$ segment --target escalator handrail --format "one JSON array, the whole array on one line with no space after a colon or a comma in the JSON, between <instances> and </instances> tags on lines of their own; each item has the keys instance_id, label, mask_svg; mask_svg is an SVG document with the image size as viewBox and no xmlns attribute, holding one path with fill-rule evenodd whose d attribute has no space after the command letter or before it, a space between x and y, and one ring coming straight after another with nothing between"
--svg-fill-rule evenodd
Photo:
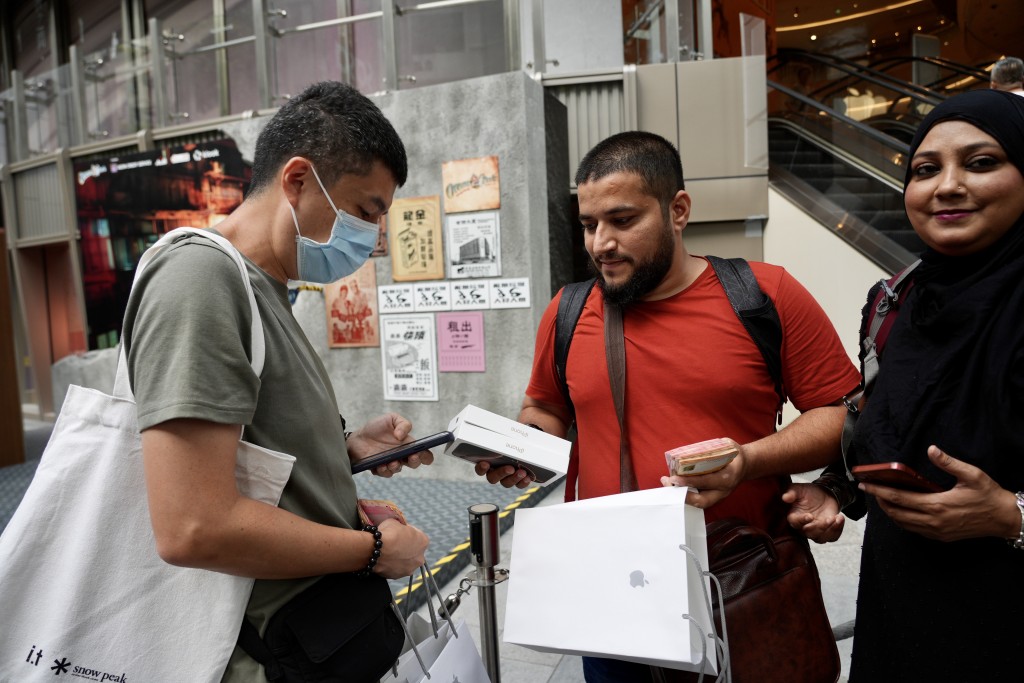
<instances>
[{"instance_id":1,"label":"escalator handrail","mask_svg":"<svg viewBox=\"0 0 1024 683\"><path fill-rule=\"evenodd\" d=\"M981 80L989 80L989 73L981 68L963 64L939 57L931 57L907 55L893 56L880 59L867 66L878 71L885 71L889 65L894 65L906 62L920 61L932 64L965 75L972 76Z\"/></svg>"},{"instance_id":2,"label":"escalator handrail","mask_svg":"<svg viewBox=\"0 0 1024 683\"><path fill-rule=\"evenodd\" d=\"M784 117L768 116L769 136L772 128L781 129L813 145L843 164L899 193L903 192L903 183L890 174L873 165L864 159L846 150L842 146L822 137L802 126L797 122Z\"/></svg>"},{"instance_id":3,"label":"escalator handrail","mask_svg":"<svg viewBox=\"0 0 1024 683\"><path fill-rule=\"evenodd\" d=\"M892 137L841 113L814 99L773 81L766 80L768 86L793 98L815 109L825 112L831 117L840 121L854 128L866 136L905 156L909 155L910 146Z\"/></svg>"},{"instance_id":4,"label":"escalator handrail","mask_svg":"<svg viewBox=\"0 0 1024 683\"><path fill-rule=\"evenodd\" d=\"M844 58L801 50L787 50L787 52L801 56L838 69L850 75L854 75L864 80L894 91L903 96L934 106L940 104L946 97L926 88L912 84L889 75L858 64ZM824 86L820 90L833 85L831 83Z\"/></svg>"},{"instance_id":5,"label":"escalator handrail","mask_svg":"<svg viewBox=\"0 0 1024 683\"><path fill-rule=\"evenodd\" d=\"M892 56L877 60L867 65L869 69L885 74L891 68L910 62L922 62L936 66L949 72L937 80L921 86L937 96L945 98L949 96L946 88L940 87L946 82L964 77L973 78L980 82L987 84L989 80L989 74L983 69L936 57L906 56ZM830 86L835 91L843 90L853 80L857 78L857 74L848 73L844 77L836 80L816 91L816 95Z\"/></svg>"}]
</instances>

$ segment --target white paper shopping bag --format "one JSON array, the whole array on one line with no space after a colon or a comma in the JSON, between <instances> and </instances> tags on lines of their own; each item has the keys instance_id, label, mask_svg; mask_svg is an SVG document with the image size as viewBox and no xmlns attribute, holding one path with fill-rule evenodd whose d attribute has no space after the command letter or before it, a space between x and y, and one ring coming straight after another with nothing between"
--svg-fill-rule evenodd
<instances>
[{"instance_id":1,"label":"white paper shopping bag","mask_svg":"<svg viewBox=\"0 0 1024 683\"><path fill-rule=\"evenodd\" d=\"M516 514L503 640L541 651L608 657L678 669L697 670L701 669L703 633L711 633L711 623L705 598L706 579L697 571L683 546L689 547L706 567L707 553L703 511L685 504L685 489L661 488L521 511ZM710 639L706 671L717 670Z\"/></svg>"},{"instance_id":2,"label":"white paper shopping bag","mask_svg":"<svg viewBox=\"0 0 1024 683\"><path fill-rule=\"evenodd\" d=\"M397 674L389 672L385 677L381 679L381 683L418 683L429 680L445 682L458 681L462 683L489 683L490 680L465 620L460 619L454 632L458 637L454 636L451 626L446 620L439 626L437 639L431 635L417 643L416 649L419 657L411 650L400 657L397 668Z\"/></svg>"}]
</instances>

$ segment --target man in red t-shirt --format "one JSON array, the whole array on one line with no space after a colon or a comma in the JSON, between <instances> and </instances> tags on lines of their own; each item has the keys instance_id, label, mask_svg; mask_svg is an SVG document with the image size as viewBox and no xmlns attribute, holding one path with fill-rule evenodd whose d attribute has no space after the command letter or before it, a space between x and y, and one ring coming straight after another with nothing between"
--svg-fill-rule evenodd
<instances>
[{"instance_id":1,"label":"man in red t-shirt","mask_svg":"<svg viewBox=\"0 0 1024 683\"><path fill-rule=\"evenodd\" d=\"M637 486L642 489L671 484L693 486L686 501L706 510L706 520L735 516L775 534L785 529L787 507L780 500L792 474L825 466L839 456L839 438L845 413L841 398L855 391L860 379L826 316L806 290L780 267L759 263L750 264L761 289L772 298L782 323L782 379L785 392L802 414L784 429L775 432L778 396L759 349L739 320L707 259L687 253L681 237L690 217L691 199L684 189L680 155L670 142L647 132L626 132L604 140L585 156L575 177L586 248L599 275L576 327L567 361L566 376L577 424L578 498L620 493L620 431L610 388L604 341L604 300L622 306L626 364L624 419ZM561 291L545 311L538 330L533 368L519 420L564 438L573 418L559 388L554 359L554 327ZM741 445L740 454L722 471L695 477L668 477L664 453L672 448L716 437L730 437ZM621 661L584 657L584 670L587 683L650 681L649 667ZM529 485L528 473L508 466L491 470L482 462L476 472L508 487ZM567 500L577 493L567 486Z\"/></svg>"}]
</instances>

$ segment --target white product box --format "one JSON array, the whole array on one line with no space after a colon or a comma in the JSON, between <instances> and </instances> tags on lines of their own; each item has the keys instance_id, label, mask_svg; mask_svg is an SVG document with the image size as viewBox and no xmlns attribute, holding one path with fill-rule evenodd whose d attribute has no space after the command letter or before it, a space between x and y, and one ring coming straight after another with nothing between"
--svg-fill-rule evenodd
<instances>
[{"instance_id":1,"label":"white product box","mask_svg":"<svg viewBox=\"0 0 1024 683\"><path fill-rule=\"evenodd\" d=\"M448 431L454 432L457 425L463 422L530 445L531 449L540 448L550 452L554 455L568 459L571 448L571 442L540 430L528 426L516 421L469 404L449 423Z\"/></svg>"},{"instance_id":2,"label":"white product box","mask_svg":"<svg viewBox=\"0 0 1024 683\"><path fill-rule=\"evenodd\" d=\"M566 473L569 461L568 451L563 455L538 447L534 443L504 435L472 424L462 420L456 420L449 428L455 438L445 449L445 453L474 463L486 460L493 468L508 465L524 469L531 473L539 484L544 484Z\"/></svg>"}]
</instances>

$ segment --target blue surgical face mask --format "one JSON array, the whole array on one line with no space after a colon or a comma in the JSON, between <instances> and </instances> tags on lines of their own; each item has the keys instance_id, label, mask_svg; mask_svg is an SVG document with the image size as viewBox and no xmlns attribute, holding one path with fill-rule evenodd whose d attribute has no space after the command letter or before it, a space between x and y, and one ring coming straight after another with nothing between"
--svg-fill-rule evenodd
<instances>
[{"instance_id":1,"label":"blue surgical face mask","mask_svg":"<svg viewBox=\"0 0 1024 683\"><path fill-rule=\"evenodd\" d=\"M289 205L297 232L297 279L317 283L330 283L352 274L368 259L376 243L379 225L355 217L338 209L334 204L315 170L311 165L314 176L336 215L330 236L324 244L302 236L294 208Z\"/></svg>"}]
</instances>

